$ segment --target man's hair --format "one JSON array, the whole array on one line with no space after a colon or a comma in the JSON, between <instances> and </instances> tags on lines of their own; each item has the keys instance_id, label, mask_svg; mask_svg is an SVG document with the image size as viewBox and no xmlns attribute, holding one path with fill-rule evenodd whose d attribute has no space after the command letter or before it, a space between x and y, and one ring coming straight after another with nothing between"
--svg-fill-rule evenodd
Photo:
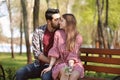
<instances>
[{"instance_id":1,"label":"man's hair","mask_svg":"<svg viewBox=\"0 0 120 80\"><path fill-rule=\"evenodd\" d=\"M46 12L45 11L45 16L46 20L52 20L52 15L58 13L59 13L59 9L54 9L48 8Z\"/></svg>"}]
</instances>

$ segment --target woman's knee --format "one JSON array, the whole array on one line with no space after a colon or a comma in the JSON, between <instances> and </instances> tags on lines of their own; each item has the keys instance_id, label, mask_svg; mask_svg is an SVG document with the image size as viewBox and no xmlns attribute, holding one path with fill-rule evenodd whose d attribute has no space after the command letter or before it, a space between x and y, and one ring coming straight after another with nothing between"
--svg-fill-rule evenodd
<instances>
[{"instance_id":1,"label":"woman's knee","mask_svg":"<svg viewBox=\"0 0 120 80\"><path fill-rule=\"evenodd\" d=\"M63 67L60 71L60 75L64 74L62 75L64 75L65 73L65 69Z\"/></svg>"},{"instance_id":2,"label":"woman's knee","mask_svg":"<svg viewBox=\"0 0 120 80\"><path fill-rule=\"evenodd\" d=\"M71 75L70 76L70 80L78 80L80 75L81 74L77 71L73 71Z\"/></svg>"}]
</instances>

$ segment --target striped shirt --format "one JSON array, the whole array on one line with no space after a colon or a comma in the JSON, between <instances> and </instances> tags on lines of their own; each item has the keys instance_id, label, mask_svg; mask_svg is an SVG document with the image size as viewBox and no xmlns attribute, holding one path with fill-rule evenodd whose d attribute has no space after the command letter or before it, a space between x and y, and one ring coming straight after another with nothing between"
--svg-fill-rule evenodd
<instances>
[{"instance_id":1,"label":"striped shirt","mask_svg":"<svg viewBox=\"0 0 120 80\"><path fill-rule=\"evenodd\" d=\"M47 28L47 25L42 25L44 26L41 26L35 29L34 34L33 32L32 42L32 46L34 57L36 60L34 61L41 64L45 62L40 63L42 62L38 60L38 56L41 54L44 54L46 57L48 54L48 52L51 47L52 47L54 39L54 32L49 32Z\"/></svg>"}]
</instances>

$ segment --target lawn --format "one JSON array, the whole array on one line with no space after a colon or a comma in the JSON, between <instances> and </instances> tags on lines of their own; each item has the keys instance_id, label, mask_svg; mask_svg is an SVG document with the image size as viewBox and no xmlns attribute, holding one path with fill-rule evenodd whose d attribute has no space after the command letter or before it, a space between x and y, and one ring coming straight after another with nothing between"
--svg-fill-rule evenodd
<instances>
[{"instance_id":1,"label":"lawn","mask_svg":"<svg viewBox=\"0 0 120 80\"><path fill-rule=\"evenodd\" d=\"M12 78L14 75L16 71L16 70L23 66L25 66L27 63L27 58L25 53L24 53L21 55L20 56L17 52L15 55L15 58L13 59L11 58L11 54L9 53L0 53L0 65L1 63L5 71L6 79L7 80L12 80ZM39 79L32 79L35 80L41 80ZM30 80L32 80L31 78ZM0 78L0 80L1 80L1 79Z\"/></svg>"},{"instance_id":2,"label":"lawn","mask_svg":"<svg viewBox=\"0 0 120 80\"><path fill-rule=\"evenodd\" d=\"M6 80L12 80L12 78L14 75L17 69L19 69L21 67L26 65L27 63L27 58L25 53L24 53L21 55L17 54L16 52L15 57L14 59L11 58L11 54L9 53L0 53L0 65L1 63L5 71L6 76ZM96 77L107 78L109 80L113 80L111 79L117 75L113 75L102 73L88 72L84 74L87 76L91 76ZM41 80L39 79L32 79L35 80Z\"/></svg>"}]
</instances>

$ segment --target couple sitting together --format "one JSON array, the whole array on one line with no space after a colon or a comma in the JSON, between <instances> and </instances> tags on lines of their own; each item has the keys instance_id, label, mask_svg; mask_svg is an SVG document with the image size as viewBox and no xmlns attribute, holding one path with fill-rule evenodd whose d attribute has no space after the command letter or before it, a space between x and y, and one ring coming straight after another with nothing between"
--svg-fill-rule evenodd
<instances>
[{"instance_id":1,"label":"couple sitting together","mask_svg":"<svg viewBox=\"0 0 120 80\"><path fill-rule=\"evenodd\" d=\"M60 18L60 13L58 9L47 9L46 13L45 11L45 16L47 24L39 27L34 31L32 39L32 43L34 56L36 60L31 64L29 64L23 67L16 72L16 80L26 80L30 78L40 78L43 80L77 80L80 78L84 77L84 69L81 61L79 57L79 50L82 43L82 38L77 29L76 24L77 26L76 20L73 14L68 14L70 13L63 14Z\"/></svg>"}]
</instances>

